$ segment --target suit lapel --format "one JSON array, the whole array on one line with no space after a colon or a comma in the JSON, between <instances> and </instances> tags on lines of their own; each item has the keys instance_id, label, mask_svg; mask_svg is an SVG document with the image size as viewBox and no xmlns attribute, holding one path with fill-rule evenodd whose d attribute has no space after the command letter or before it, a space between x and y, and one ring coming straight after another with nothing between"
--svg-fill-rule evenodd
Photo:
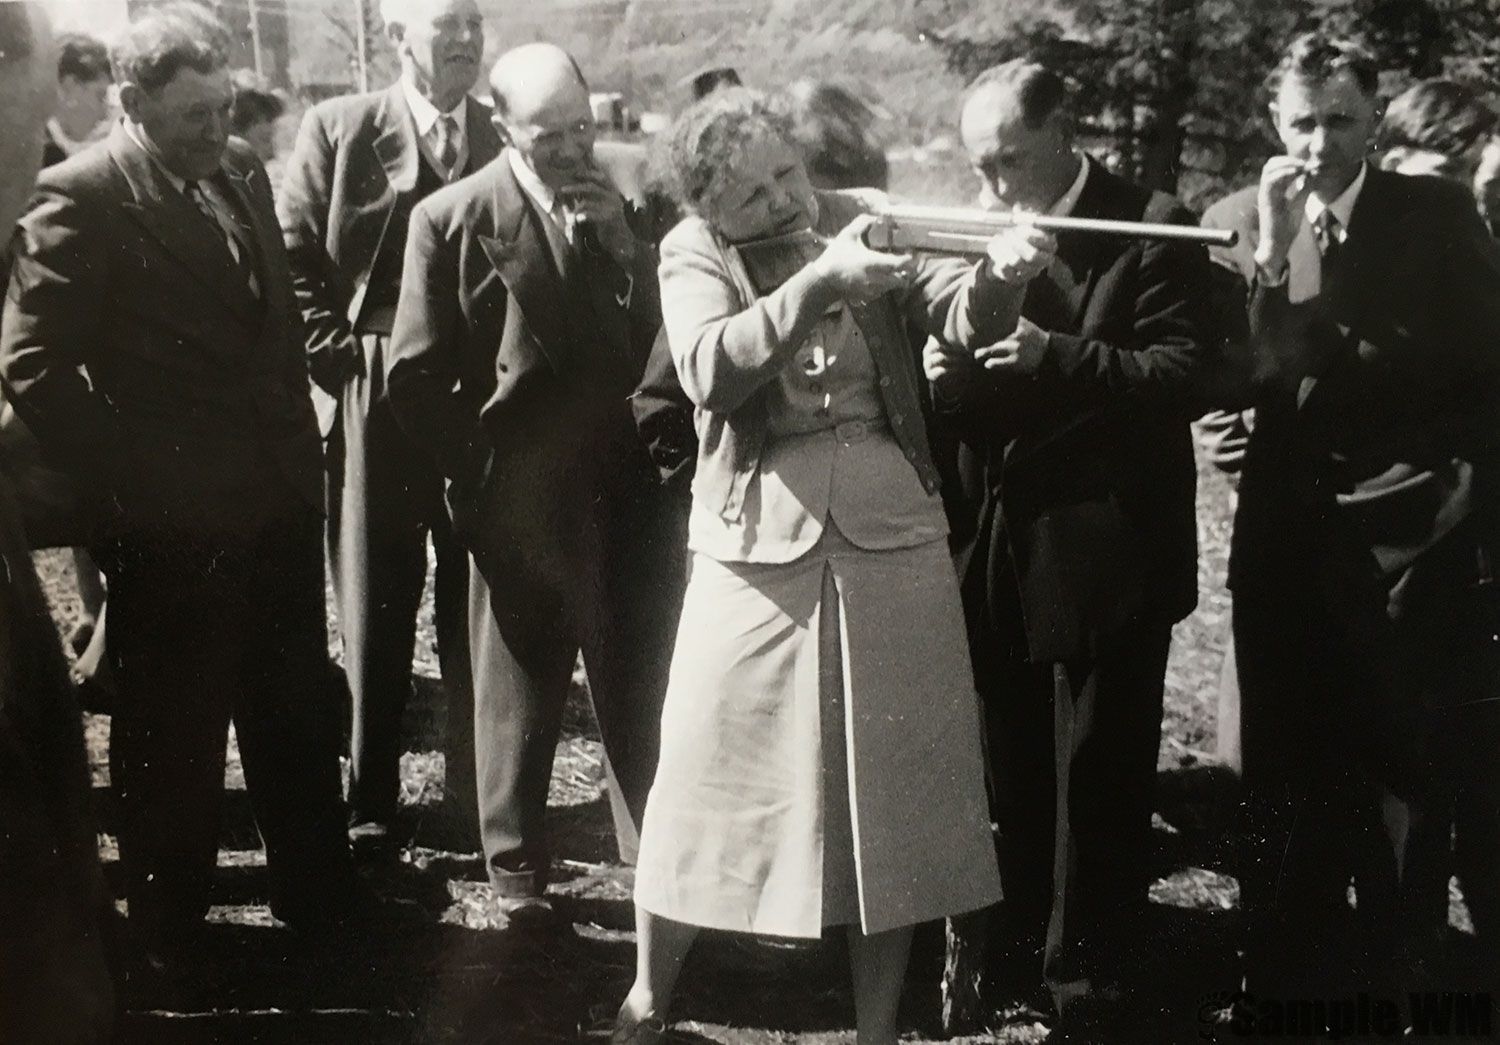
<instances>
[{"instance_id":1,"label":"suit lapel","mask_svg":"<svg viewBox=\"0 0 1500 1045\"><path fill-rule=\"evenodd\" d=\"M1107 238L1080 232L1065 231L1058 234L1058 260L1066 271L1059 274L1067 278L1057 280L1063 298L1068 330L1076 330L1082 322L1085 310L1103 268L1109 243ZM1084 157L1088 170L1083 187L1072 213L1078 216L1115 217L1118 206L1112 176L1090 157Z\"/></svg>"},{"instance_id":2,"label":"suit lapel","mask_svg":"<svg viewBox=\"0 0 1500 1045\"><path fill-rule=\"evenodd\" d=\"M372 147L392 189L398 194L411 192L416 188L421 160L414 121L399 82L387 90L373 121L381 131L373 142Z\"/></svg>"},{"instance_id":3,"label":"suit lapel","mask_svg":"<svg viewBox=\"0 0 1500 1045\"><path fill-rule=\"evenodd\" d=\"M466 174L476 173L496 158L501 153L502 143L498 133L493 124L490 112L486 107L470 96L466 99L469 154Z\"/></svg>"},{"instance_id":4,"label":"suit lapel","mask_svg":"<svg viewBox=\"0 0 1500 1045\"><path fill-rule=\"evenodd\" d=\"M149 233L195 279L218 296L241 320L253 327L258 323L259 306L236 267L220 235L186 197L158 170L155 162L129 134L122 123L116 127L109 146L112 158L130 186L134 199L121 204L123 210Z\"/></svg>"},{"instance_id":5,"label":"suit lapel","mask_svg":"<svg viewBox=\"0 0 1500 1045\"><path fill-rule=\"evenodd\" d=\"M547 219L537 213L517 181L508 163L501 159L493 164L493 210L497 235L493 237L476 234L479 242L539 345L555 369L561 372L566 369L568 349L578 338L577 328L567 319L577 313L576 303L570 308L562 293L562 282L539 222Z\"/></svg>"}]
</instances>

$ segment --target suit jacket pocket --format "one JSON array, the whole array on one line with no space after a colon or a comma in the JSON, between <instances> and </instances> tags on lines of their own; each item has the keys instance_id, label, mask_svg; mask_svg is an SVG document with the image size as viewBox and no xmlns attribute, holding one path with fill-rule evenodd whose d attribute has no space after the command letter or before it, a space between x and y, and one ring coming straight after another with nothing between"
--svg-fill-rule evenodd
<instances>
[{"instance_id":1,"label":"suit jacket pocket","mask_svg":"<svg viewBox=\"0 0 1500 1045\"><path fill-rule=\"evenodd\" d=\"M1146 605L1145 557L1116 493L1105 497L1049 506L1027 521L1014 525L1013 544L1032 660L1053 661L1092 655L1101 640L1141 615Z\"/></svg>"}]
</instances>

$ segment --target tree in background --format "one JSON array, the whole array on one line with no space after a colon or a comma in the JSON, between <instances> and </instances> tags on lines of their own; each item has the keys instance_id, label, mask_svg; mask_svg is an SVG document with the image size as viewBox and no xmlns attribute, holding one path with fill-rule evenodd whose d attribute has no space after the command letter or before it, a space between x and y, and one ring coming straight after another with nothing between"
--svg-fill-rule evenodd
<instances>
[{"instance_id":1,"label":"tree in background","mask_svg":"<svg viewBox=\"0 0 1500 1045\"><path fill-rule=\"evenodd\" d=\"M924 36L940 49L949 68L966 80L986 67L1026 52L1042 55L1074 81L1085 135L1092 138L1121 170L1146 183L1201 203L1253 178L1261 160L1275 147L1264 117L1266 97L1262 85L1284 42L1296 31L1318 21L1366 37L1387 70L1385 89L1393 94L1415 78L1447 74L1493 94L1500 85L1500 0L1103 0L1052 0L1020 16L1011 5L972 0L921 0Z\"/></svg>"}]
</instances>

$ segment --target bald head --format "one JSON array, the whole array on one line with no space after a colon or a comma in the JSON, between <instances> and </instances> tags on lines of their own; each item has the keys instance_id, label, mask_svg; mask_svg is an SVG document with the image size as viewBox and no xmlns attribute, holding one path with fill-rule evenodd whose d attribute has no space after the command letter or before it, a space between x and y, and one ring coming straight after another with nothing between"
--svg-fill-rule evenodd
<instances>
[{"instance_id":1,"label":"bald head","mask_svg":"<svg viewBox=\"0 0 1500 1045\"><path fill-rule=\"evenodd\" d=\"M490 85L497 114L504 118L513 114L519 119L525 119L537 110L551 106L561 97L581 98L584 109L588 107L588 88L581 71L572 56L557 46L546 43L531 43L511 49L500 56L490 74Z\"/></svg>"},{"instance_id":2,"label":"bald head","mask_svg":"<svg viewBox=\"0 0 1500 1045\"><path fill-rule=\"evenodd\" d=\"M593 163L594 128L587 84L578 65L568 53L551 44L537 43L517 47L500 56L489 75L496 117L514 148L545 184L555 189L575 183Z\"/></svg>"}]
</instances>

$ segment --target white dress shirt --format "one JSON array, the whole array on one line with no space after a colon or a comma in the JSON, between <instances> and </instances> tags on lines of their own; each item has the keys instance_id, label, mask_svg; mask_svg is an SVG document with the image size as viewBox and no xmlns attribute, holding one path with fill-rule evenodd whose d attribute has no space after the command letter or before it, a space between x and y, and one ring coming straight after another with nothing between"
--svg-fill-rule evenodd
<instances>
[{"instance_id":1,"label":"white dress shirt","mask_svg":"<svg viewBox=\"0 0 1500 1045\"><path fill-rule=\"evenodd\" d=\"M456 180L466 168L469 157L469 144L467 126L467 95L463 96L452 110L444 113L422 94L408 78L402 77L401 82L402 90L414 120L419 147L430 164L449 181ZM437 124L443 115L451 116L456 123L455 161L451 170L445 170L439 158L441 140Z\"/></svg>"}]
</instances>

